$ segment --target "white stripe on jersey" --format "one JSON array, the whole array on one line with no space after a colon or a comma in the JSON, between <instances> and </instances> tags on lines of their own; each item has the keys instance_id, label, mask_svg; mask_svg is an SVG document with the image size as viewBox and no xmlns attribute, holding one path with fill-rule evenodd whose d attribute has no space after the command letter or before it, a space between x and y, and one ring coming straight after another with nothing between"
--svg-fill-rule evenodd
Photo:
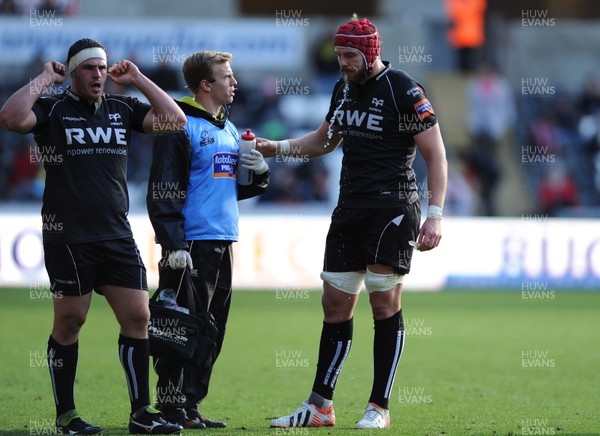
<instances>
[{"instance_id":1,"label":"white stripe on jersey","mask_svg":"<svg viewBox=\"0 0 600 436\"><path fill-rule=\"evenodd\" d=\"M391 84L391 82L388 76L386 74L386 80L390 89L390 93L395 107L397 112L400 113L395 97L394 90Z\"/></svg>"},{"instance_id":2,"label":"white stripe on jersey","mask_svg":"<svg viewBox=\"0 0 600 436\"><path fill-rule=\"evenodd\" d=\"M58 104L64 101L64 98L63 98L55 103L54 104L49 112L48 117L49 119L50 117L51 116L53 111L57 104Z\"/></svg>"}]
</instances>

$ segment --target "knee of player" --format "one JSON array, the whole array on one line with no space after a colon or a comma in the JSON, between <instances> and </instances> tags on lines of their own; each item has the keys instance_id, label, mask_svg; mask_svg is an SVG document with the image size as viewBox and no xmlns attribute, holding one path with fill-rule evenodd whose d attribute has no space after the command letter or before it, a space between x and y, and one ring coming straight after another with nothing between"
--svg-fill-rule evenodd
<instances>
[{"instance_id":1,"label":"knee of player","mask_svg":"<svg viewBox=\"0 0 600 436\"><path fill-rule=\"evenodd\" d=\"M371 305L372 315L375 320L381 320L386 319L398 312L399 308L392 303L375 302L371 299Z\"/></svg>"},{"instance_id":2,"label":"knee of player","mask_svg":"<svg viewBox=\"0 0 600 436\"><path fill-rule=\"evenodd\" d=\"M150 312L148 307L140 307L135 310L131 311L125 318L122 322L124 327L135 327L144 329L147 328L150 318Z\"/></svg>"},{"instance_id":3,"label":"knee of player","mask_svg":"<svg viewBox=\"0 0 600 436\"><path fill-rule=\"evenodd\" d=\"M82 327L86 320L86 316L83 314L72 313L58 316L55 316L54 323L54 330L57 334L63 338L77 336Z\"/></svg>"}]
</instances>

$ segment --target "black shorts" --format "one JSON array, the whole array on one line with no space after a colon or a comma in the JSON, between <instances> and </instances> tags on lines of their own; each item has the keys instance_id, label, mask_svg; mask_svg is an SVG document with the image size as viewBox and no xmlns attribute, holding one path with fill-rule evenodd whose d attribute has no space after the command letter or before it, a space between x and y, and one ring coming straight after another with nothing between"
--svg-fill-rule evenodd
<instances>
[{"instance_id":1,"label":"black shorts","mask_svg":"<svg viewBox=\"0 0 600 436\"><path fill-rule=\"evenodd\" d=\"M330 226L326 241L324 264L324 271L333 272L344 272L365 270L367 265L380 264L393 267L397 274L407 274L410 270L413 248L408 241L416 241L420 226L420 206L418 201L410 205L400 208L360 209L336 207L332 215Z\"/></svg>"},{"instance_id":2,"label":"black shorts","mask_svg":"<svg viewBox=\"0 0 600 436\"><path fill-rule=\"evenodd\" d=\"M58 244L48 243L44 244L45 265L50 279L50 284L52 291L71 296L83 295L95 290L100 293L98 288L103 285L110 285L128 288L147 290L146 270L135 242L132 237L118 239L72 244Z\"/></svg>"}]
</instances>

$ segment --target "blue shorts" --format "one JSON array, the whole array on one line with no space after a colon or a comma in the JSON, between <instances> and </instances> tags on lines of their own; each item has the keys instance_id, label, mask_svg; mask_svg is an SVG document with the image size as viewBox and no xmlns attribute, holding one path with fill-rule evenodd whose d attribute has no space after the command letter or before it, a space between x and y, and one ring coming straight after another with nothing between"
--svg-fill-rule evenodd
<instances>
[{"instance_id":1,"label":"blue shorts","mask_svg":"<svg viewBox=\"0 0 600 436\"><path fill-rule=\"evenodd\" d=\"M367 265L380 264L393 267L395 272L399 274L407 274L410 270L413 248L408 241L417 241L420 225L420 206L418 201L410 205L396 208L364 209L336 207L332 215L329 231L327 236L323 271L332 272L344 272L365 270Z\"/></svg>"},{"instance_id":2,"label":"blue shorts","mask_svg":"<svg viewBox=\"0 0 600 436\"><path fill-rule=\"evenodd\" d=\"M45 264L50 280L50 285L53 293L59 292L63 295L73 296L84 295L94 290L101 294L98 288L104 285L109 285L135 289L148 290L146 270L135 242L132 237L111 240L69 244L44 243Z\"/></svg>"}]
</instances>

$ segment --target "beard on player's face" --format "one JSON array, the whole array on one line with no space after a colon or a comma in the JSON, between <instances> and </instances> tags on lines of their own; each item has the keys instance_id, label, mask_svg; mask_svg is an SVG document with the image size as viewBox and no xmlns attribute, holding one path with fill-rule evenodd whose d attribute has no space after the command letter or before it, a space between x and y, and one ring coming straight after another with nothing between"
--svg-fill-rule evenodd
<instances>
[{"instance_id":1,"label":"beard on player's face","mask_svg":"<svg viewBox=\"0 0 600 436\"><path fill-rule=\"evenodd\" d=\"M368 77L368 72L365 64L363 59L362 65L358 66L347 65L340 67L340 71L345 82L349 84L354 84L363 83Z\"/></svg>"}]
</instances>

